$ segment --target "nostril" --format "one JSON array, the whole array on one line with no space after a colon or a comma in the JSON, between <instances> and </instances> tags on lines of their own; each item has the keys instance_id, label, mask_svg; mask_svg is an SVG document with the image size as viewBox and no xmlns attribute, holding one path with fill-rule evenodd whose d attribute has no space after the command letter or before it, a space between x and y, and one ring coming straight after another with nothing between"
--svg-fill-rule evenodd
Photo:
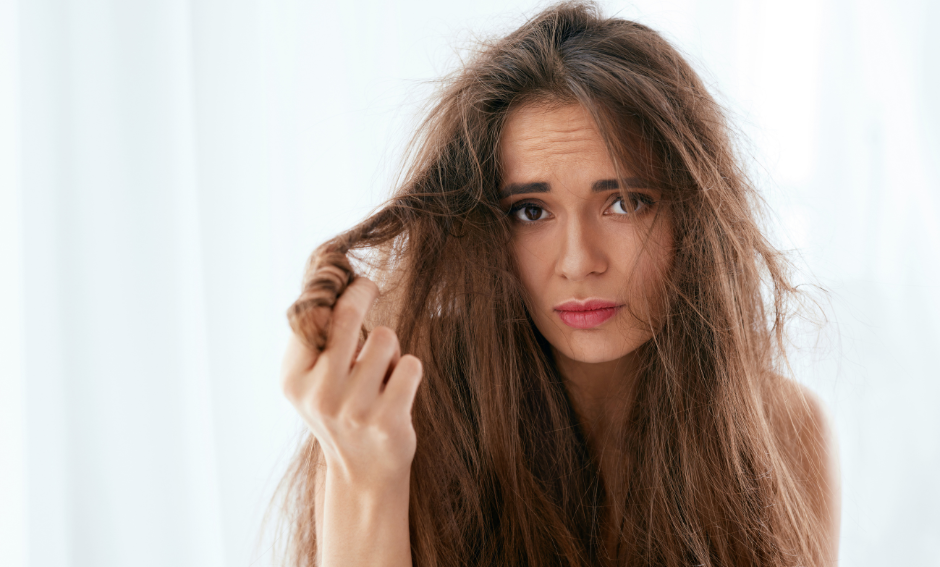
<instances>
[{"instance_id":1,"label":"nostril","mask_svg":"<svg viewBox=\"0 0 940 567\"><path fill-rule=\"evenodd\" d=\"M606 272L608 265L608 253L602 239L594 239L593 235L585 234L580 231L571 231L567 236L560 250L556 271L559 275L570 280L581 280L593 274L600 274Z\"/></svg>"}]
</instances>

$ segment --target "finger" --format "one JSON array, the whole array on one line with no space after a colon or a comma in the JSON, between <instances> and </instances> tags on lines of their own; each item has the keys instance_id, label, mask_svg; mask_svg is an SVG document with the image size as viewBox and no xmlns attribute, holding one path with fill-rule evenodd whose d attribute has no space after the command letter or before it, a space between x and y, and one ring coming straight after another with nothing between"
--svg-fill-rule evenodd
<instances>
[{"instance_id":1,"label":"finger","mask_svg":"<svg viewBox=\"0 0 940 567\"><path fill-rule=\"evenodd\" d=\"M305 390L306 384L305 378L317 360L318 354L308 349L296 334L292 332L289 337L287 346L282 361L281 372L282 388L286 396L292 400L299 399Z\"/></svg>"},{"instance_id":2,"label":"finger","mask_svg":"<svg viewBox=\"0 0 940 567\"><path fill-rule=\"evenodd\" d=\"M417 389L423 378L423 366L420 360L412 355L404 355L399 360L389 379L381 396L382 411L400 415L404 414L410 416Z\"/></svg>"},{"instance_id":3,"label":"finger","mask_svg":"<svg viewBox=\"0 0 940 567\"><path fill-rule=\"evenodd\" d=\"M357 416L371 411L380 392L384 380L393 370L401 358L399 341L394 332L387 327L380 326L374 329L365 342L353 368L350 378L351 388L349 402L350 408Z\"/></svg>"},{"instance_id":4,"label":"finger","mask_svg":"<svg viewBox=\"0 0 940 567\"><path fill-rule=\"evenodd\" d=\"M373 304L378 295L379 290L375 283L364 277L357 277L338 298L333 308L331 327L326 346L322 355L327 356L331 367L336 371L345 373L349 371L358 343L361 328L366 314Z\"/></svg>"}]
</instances>

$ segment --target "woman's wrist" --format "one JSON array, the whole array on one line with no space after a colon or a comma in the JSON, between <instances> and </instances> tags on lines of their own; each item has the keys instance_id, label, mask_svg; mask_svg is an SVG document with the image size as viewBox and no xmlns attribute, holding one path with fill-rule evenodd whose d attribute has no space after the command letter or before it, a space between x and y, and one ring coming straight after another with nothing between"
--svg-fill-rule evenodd
<instances>
[{"instance_id":1,"label":"woman's wrist","mask_svg":"<svg viewBox=\"0 0 940 567\"><path fill-rule=\"evenodd\" d=\"M407 510L410 488L410 470L406 474L378 479L370 478L355 478L335 469L327 468L325 480L325 489L327 494L338 497L343 501L363 509L379 508L386 509L397 504L403 504Z\"/></svg>"},{"instance_id":2,"label":"woman's wrist","mask_svg":"<svg viewBox=\"0 0 940 567\"><path fill-rule=\"evenodd\" d=\"M347 476L328 472L325 479L324 519L322 549L323 566L341 565L345 566L382 565L401 567L411 564L409 524L409 510L410 476L385 481L381 483L360 483L350 482Z\"/></svg>"}]
</instances>

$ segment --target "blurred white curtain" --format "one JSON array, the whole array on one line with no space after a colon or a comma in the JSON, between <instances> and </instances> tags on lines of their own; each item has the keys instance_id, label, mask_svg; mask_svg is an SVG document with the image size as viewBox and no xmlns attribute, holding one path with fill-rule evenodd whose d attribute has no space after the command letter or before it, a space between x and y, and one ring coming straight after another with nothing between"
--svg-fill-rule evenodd
<instances>
[{"instance_id":1,"label":"blurred white curtain","mask_svg":"<svg viewBox=\"0 0 940 567\"><path fill-rule=\"evenodd\" d=\"M301 424L277 388L277 371L287 331L283 313L297 291L304 258L314 245L363 217L387 193L401 148L432 80L457 64L452 48L471 36L506 31L537 6L529 1L308 3L297 0L159 0L0 0L0 565L18 567L196 566L266 564L266 542L255 545L260 519ZM940 383L938 379L940 218L940 6L928 0L798 0L646 0L633 3L605 2L606 13L636 18L662 31L690 57L751 141L757 176L777 217L774 232L781 246L799 248L804 280L830 289L830 323L821 334L822 343L794 354L796 374L819 391L830 406L841 444L844 488L842 559L845 565L940 565L940 491L934 479L940 464Z\"/></svg>"},{"instance_id":2,"label":"blurred white curtain","mask_svg":"<svg viewBox=\"0 0 940 567\"><path fill-rule=\"evenodd\" d=\"M18 3L18 18L5 24L18 34L17 73L20 226L23 262L20 267L22 367L25 379L25 514L24 565L222 565L226 507L221 504L222 484L217 468L219 419L214 407L207 348L205 273L197 181L191 6L185 2L39 2Z\"/></svg>"}]
</instances>

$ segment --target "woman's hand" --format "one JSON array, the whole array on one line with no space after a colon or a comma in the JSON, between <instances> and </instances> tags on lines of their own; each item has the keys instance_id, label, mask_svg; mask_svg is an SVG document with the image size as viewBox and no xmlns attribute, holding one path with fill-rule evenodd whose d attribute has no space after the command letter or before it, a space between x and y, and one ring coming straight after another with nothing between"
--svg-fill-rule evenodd
<instances>
[{"instance_id":1,"label":"woman's hand","mask_svg":"<svg viewBox=\"0 0 940 567\"><path fill-rule=\"evenodd\" d=\"M378 287L367 278L357 277L338 299L333 309L330 333L324 350L318 355L308 349L292 334L282 365L282 385L284 393L296 408L319 442L330 475L340 475L348 485L380 487L408 478L416 447L416 439L411 418L411 411L416 391L422 377L422 364L415 356L401 356L398 338L389 327L375 327L357 355L360 330L366 314L378 295Z\"/></svg>"}]
</instances>

